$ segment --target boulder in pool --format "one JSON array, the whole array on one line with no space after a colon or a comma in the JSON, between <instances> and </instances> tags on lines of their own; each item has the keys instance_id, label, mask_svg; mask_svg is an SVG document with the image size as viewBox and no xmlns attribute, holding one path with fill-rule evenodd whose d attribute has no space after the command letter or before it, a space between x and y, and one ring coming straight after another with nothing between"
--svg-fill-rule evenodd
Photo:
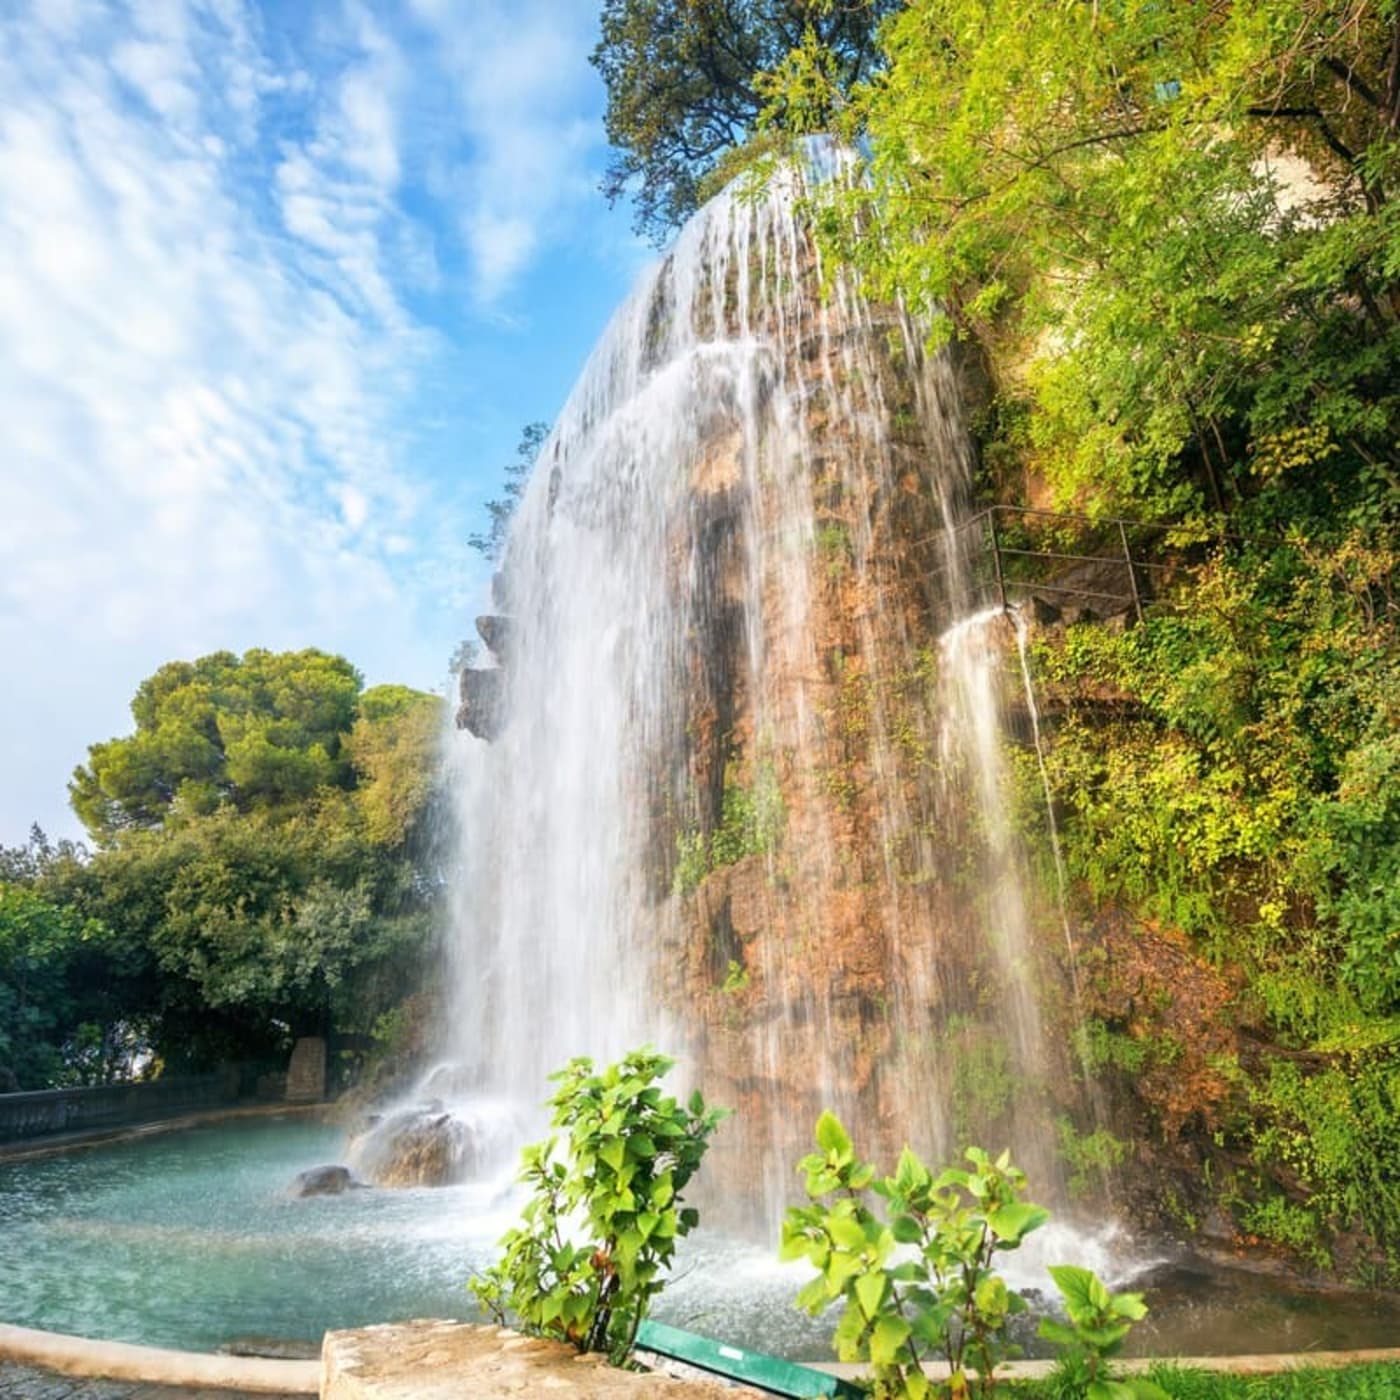
<instances>
[{"instance_id":1,"label":"boulder in pool","mask_svg":"<svg viewBox=\"0 0 1400 1400\"><path fill-rule=\"evenodd\" d=\"M342 1194L347 1191L362 1185L347 1166L333 1164L315 1167L299 1173L291 1187L292 1194L297 1197L306 1197Z\"/></svg>"},{"instance_id":2,"label":"boulder in pool","mask_svg":"<svg viewBox=\"0 0 1400 1400\"><path fill-rule=\"evenodd\" d=\"M374 1184L385 1187L445 1186L457 1183L471 1176L478 1162L473 1128L436 1103L424 1109L403 1111L389 1115L351 1144L351 1158Z\"/></svg>"}]
</instances>

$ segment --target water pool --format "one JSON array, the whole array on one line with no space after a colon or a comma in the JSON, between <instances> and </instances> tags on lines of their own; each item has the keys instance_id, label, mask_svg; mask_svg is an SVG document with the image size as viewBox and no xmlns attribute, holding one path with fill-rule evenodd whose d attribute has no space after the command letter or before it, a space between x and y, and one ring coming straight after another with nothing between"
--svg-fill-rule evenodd
<instances>
[{"instance_id":1,"label":"water pool","mask_svg":"<svg viewBox=\"0 0 1400 1400\"><path fill-rule=\"evenodd\" d=\"M344 1160L346 1139L340 1127L299 1116L231 1120L48 1157L0 1163L0 1321L87 1336L207 1351L247 1337L315 1342L326 1329L428 1316L469 1318L476 1315L464 1280L493 1256L495 1240L515 1218L517 1203L503 1182L436 1189L355 1191L339 1197L293 1199L287 1186L306 1167ZM1046 1233L1037 1253L1090 1264L1107 1274L1139 1272L1154 1313L1140 1331L1140 1346L1161 1355L1390 1345L1400 1332L1400 1300L1384 1295L1309 1294L1257 1276L1130 1260L1113 1243ZM702 1229L685 1246L675 1276L656 1311L659 1318L740 1344L799 1358L828 1357L827 1328L800 1315L792 1302L806 1271L777 1263L773 1251ZM1018 1260L1017 1285L1037 1284L1036 1258Z\"/></svg>"},{"instance_id":2,"label":"water pool","mask_svg":"<svg viewBox=\"0 0 1400 1400\"><path fill-rule=\"evenodd\" d=\"M346 1136L339 1126L289 1117L215 1123L62 1154L0 1164L0 1321L93 1337L208 1351L245 1336L316 1342L326 1329L417 1317L474 1317L476 1313L464 1281L493 1256L496 1239L516 1218L518 1204L503 1182L433 1189L359 1190L334 1197L293 1198L287 1187L308 1166L344 1160ZM790 1301L800 1282L765 1250L718 1238L688 1250L669 1294L665 1318L756 1345L761 1338L790 1352L820 1354L825 1332L794 1311Z\"/></svg>"}]
</instances>

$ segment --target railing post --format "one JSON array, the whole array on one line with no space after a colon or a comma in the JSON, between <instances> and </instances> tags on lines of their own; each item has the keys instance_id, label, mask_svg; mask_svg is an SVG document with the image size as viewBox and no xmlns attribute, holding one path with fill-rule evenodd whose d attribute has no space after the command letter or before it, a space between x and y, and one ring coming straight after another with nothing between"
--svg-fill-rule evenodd
<instances>
[{"instance_id":1,"label":"railing post","mask_svg":"<svg viewBox=\"0 0 1400 1400\"><path fill-rule=\"evenodd\" d=\"M996 506L988 509L988 515L995 573L995 579L1000 607L1004 612L1007 608L1007 604L998 530L996 520Z\"/></svg>"},{"instance_id":2,"label":"railing post","mask_svg":"<svg viewBox=\"0 0 1400 1400\"><path fill-rule=\"evenodd\" d=\"M1117 524L1123 549L1126 568L1131 591L1131 595L1137 620L1141 624L1144 619L1143 608L1135 574L1129 543L1124 522L1120 519Z\"/></svg>"}]
</instances>

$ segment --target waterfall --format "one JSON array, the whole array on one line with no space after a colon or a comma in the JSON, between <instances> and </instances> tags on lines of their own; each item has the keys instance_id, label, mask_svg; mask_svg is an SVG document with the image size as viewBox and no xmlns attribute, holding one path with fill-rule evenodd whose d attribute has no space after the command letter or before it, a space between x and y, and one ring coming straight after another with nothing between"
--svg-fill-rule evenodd
<instances>
[{"instance_id":1,"label":"waterfall","mask_svg":"<svg viewBox=\"0 0 1400 1400\"><path fill-rule=\"evenodd\" d=\"M1008 808L998 689L1006 625L982 616L948 627L971 572L963 554L972 476L962 369L952 352L924 353L925 331L899 309L867 301L843 270L824 268L800 214L812 171L780 174L761 194L731 187L698 212L613 318L541 451L493 587L496 615L479 623L496 665L465 674L456 784L462 837L451 986L456 1059L483 1093L530 1105L546 1094L546 1075L579 1053L607 1059L645 1041L679 1055L681 1076L738 1112L719 1137L708 1174L743 1185L748 1208L768 1225L795 1189L794 1165L823 1106L844 1115L867 1154L890 1154L904 1141L939 1158L976 1139L1029 1154L1028 1168L1054 1171L1034 1105L1062 1062L1043 1029L1034 906Z\"/></svg>"}]
</instances>

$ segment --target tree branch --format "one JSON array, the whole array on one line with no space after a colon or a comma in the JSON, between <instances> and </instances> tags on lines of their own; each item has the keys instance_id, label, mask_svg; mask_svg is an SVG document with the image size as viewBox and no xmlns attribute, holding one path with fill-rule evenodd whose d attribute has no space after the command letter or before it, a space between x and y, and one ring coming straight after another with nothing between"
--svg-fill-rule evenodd
<instances>
[{"instance_id":1,"label":"tree branch","mask_svg":"<svg viewBox=\"0 0 1400 1400\"><path fill-rule=\"evenodd\" d=\"M1329 148L1349 165L1356 166L1357 155L1338 138L1320 109L1314 106L1296 107L1272 107L1256 106L1245 108L1245 115L1268 119L1312 120L1317 123L1319 133Z\"/></svg>"},{"instance_id":2,"label":"tree branch","mask_svg":"<svg viewBox=\"0 0 1400 1400\"><path fill-rule=\"evenodd\" d=\"M1347 88L1373 107L1380 109L1382 105L1381 98L1353 69L1331 56L1326 56L1322 61L1324 66L1344 83Z\"/></svg>"}]
</instances>

